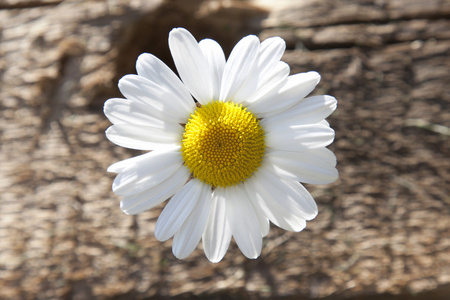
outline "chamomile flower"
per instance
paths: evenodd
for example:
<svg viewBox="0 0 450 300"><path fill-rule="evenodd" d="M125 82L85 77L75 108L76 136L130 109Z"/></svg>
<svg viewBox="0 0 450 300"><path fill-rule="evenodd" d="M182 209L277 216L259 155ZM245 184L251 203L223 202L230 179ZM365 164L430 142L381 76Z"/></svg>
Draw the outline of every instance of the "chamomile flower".
<svg viewBox="0 0 450 300"><path fill-rule="evenodd" d="M223 258L233 237L242 253L249 258L256 258L261 254L262 238L268 234L270 222L286 230L300 232L318 213L317 205L310 194L300 182L315 184L327 184L337 180L336 157L327 147L334 140L334 132L325 120L336 108L336 99L330 96L306 97L320 81L320 75L314 71L289 76L289 66L280 60L285 50L285 41L277 36L260 42L256 36L250 35L240 40L226 60L222 49L218 43L208 38L199 42L184 28L176 28L169 33L169 47L181 80L166 65L153 55L144 53L136 60L137 75L126 75L119 82L119 88L126 99L114 98L105 102L104 112L113 125L107 129L106 136L111 142L126 148L151 151L147 153L112 164L107 171L118 173L111 189L122 198L120 206L125 214L138 214L170 199L157 220L155 234L158 240L165 241L173 237L173 254L180 259L188 257L202 240L205 253L210 262L218 262Z"/></svg>

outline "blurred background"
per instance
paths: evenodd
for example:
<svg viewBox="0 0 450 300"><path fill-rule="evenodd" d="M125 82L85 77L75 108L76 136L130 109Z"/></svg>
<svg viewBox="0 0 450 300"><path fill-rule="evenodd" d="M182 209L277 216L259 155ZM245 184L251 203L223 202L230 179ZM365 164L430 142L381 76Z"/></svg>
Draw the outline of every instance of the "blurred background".
<svg viewBox="0 0 450 300"><path fill-rule="evenodd" d="M237 1L165 0L0 0L0 299L287 299L449 299L450 291L450 19L450 0L269 0ZM104 131L110 124L102 112L102 105L109 97L120 97L116 82L124 75L133 72L137 56L143 52L153 53L172 67L167 41L169 30L179 26L189 29L198 40L207 37L217 40L228 53L239 39L248 34L256 34L262 39L281 35L288 44L283 60L290 64L292 73L316 70L323 78L313 94L330 94L338 99L338 109L328 120L336 131L336 139L331 148L337 155L340 180L327 186L308 186L319 206L319 215L300 233L286 232L272 226L260 258L256 260L245 259L233 241L224 259L214 265L205 258L201 244L187 260L179 261L171 254L171 240L160 244L153 235L156 220L163 206L136 216L125 216L119 209L119 198L110 191L114 175L106 172L108 165L138 153L114 145L105 139Z"/></svg>

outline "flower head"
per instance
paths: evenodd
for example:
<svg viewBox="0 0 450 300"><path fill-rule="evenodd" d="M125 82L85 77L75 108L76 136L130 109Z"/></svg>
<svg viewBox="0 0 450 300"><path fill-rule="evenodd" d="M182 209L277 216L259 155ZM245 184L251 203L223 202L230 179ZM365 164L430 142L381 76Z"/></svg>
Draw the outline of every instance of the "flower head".
<svg viewBox="0 0 450 300"><path fill-rule="evenodd" d="M106 132L108 139L119 146L151 152L112 164L107 171L118 173L113 184L113 191L122 197L120 207L127 214L138 214L170 199L157 220L155 237L163 242L173 237L173 254L181 259L190 255L202 238L205 254L211 262L218 262L223 258L233 237L243 254L249 258L256 258L261 254L262 238L269 233L269 221L286 230L300 231L306 227L306 221L314 218L318 211L315 201L301 183L326 184L335 181L338 177L335 155L326 148L334 139L334 132L324 119L336 109L336 100L330 96L306 97L320 81L320 75L315 72L302 73L289 76L289 66L280 60L285 48L285 41L278 37L270 38L262 42L254 35L246 36L235 46L227 61L219 44L209 38L198 42L186 29L176 28L169 33L169 47L181 80L162 62L152 54L143 53L137 60L137 75L126 75L119 82L119 88L126 99L109 99L104 106L105 114L113 124Z"/></svg>

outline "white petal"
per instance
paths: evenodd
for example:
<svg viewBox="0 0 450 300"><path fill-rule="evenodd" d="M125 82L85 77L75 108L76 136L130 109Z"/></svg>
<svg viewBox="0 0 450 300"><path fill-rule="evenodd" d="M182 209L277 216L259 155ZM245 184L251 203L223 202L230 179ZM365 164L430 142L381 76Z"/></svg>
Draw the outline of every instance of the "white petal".
<svg viewBox="0 0 450 300"><path fill-rule="evenodd" d="M316 72L309 72L292 75L288 77L283 84L257 99L252 99L253 102L247 108L259 117L266 117L285 110L293 106L297 102L309 94L315 87L320 80L320 75Z"/></svg>
<svg viewBox="0 0 450 300"><path fill-rule="evenodd" d="M268 78L272 77L274 69L279 65L282 56L285 50L286 46L285 42L282 38L278 37L273 37L265 40L261 43L260 52L258 61L257 66L257 70L259 78L258 89L265 85L269 80ZM288 65L284 63L280 65L287 65L288 73L286 76L289 74L289 69Z"/></svg>
<svg viewBox="0 0 450 300"><path fill-rule="evenodd" d="M208 219L202 238L205 254L211 262L216 263L222 260L229 246L231 238L231 231L226 218L226 205L225 190L219 188L214 190L211 201L211 207Z"/></svg>
<svg viewBox="0 0 450 300"><path fill-rule="evenodd" d="M185 105L180 105L178 101L171 101L179 96L170 89L167 89L157 84L156 83L141 76L135 75L126 75L120 79L118 85L121 92L127 99L133 100L149 106L152 116L166 120L167 119L171 119L175 122L180 123L185 123L189 116L192 110L187 108Z"/></svg>
<svg viewBox="0 0 450 300"><path fill-rule="evenodd" d="M148 153L143 154L133 157L117 162L113 164L108 167L107 172L119 173L126 169L127 168L133 168L140 164L147 159L147 157L154 155L155 154L149 154L152 152L148 152ZM178 151L180 148L179 146Z"/></svg>
<svg viewBox="0 0 450 300"><path fill-rule="evenodd" d="M289 65L284 62L279 61L270 72L266 73L264 77L258 83L258 88L247 100L242 103L247 106L248 106L273 90L278 89L280 85L284 83L289 74L290 70Z"/></svg>
<svg viewBox="0 0 450 300"><path fill-rule="evenodd" d="M306 98L300 101L294 106L288 110L264 119L260 122L264 126L271 124L275 126L279 125L288 127L289 126L309 124L316 123L328 117L337 107L337 101L333 96L322 95L318 96L314 96Z"/></svg>
<svg viewBox="0 0 450 300"><path fill-rule="evenodd" d="M286 43L282 38L278 37L273 37L265 39L261 44L260 56L258 65L263 66L262 69L266 68L268 70L281 59L285 51L286 47Z"/></svg>
<svg viewBox="0 0 450 300"><path fill-rule="evenodd" d="M258 58L253 67L251 73L244 84L252 88L247 90L247 94L240 96L244 101L240 101L246 106L250 103L261 97L275 88L288 77L290 70L289 65L284 62L281 62L280 59L284 52L285 48L285 44L284 40L278 37L277 37L267 39L261 43ZM253 87L256 79L256 88Z"/></svg>
<svg viewBox="0 0 450 300"><path fill-rule="evenodd" d="M258 219L261 230L261 233L262 237L266 237L270 230L270 223L268 219L264 213L261 209L260 206L254 204L251 200L253 208L254 209ZM250 197L252 196L248 195L250 199L252 198Z"/></svg>
<svg viewBox="0 0 450 300"><path fill-rule="evenodd" d="M152 208L164 201L168 199L176 193L182 188L189 178L190 174L188 170L184 166L180 166L180 168L171 176L159 184L136 195L131 196L127 196L122 199L120 203L120 207L125 214L131 215L140 213L144 211Z"/></svg>
<svg viewBox="0 0 450 300"><path fill-rule="evenodd" d="M259 55L259 48L260 44L259 40L256 36L250 35L240 40L233 49L225 66L222 80L219 100L224 101L232 101L235 103L241 103L246 100L249 95L255 91L257 87L258 79L252 71Z"/></svg>
<svg viewBox="0 0 450 300"><path fill-rule="evenodd" d="M201 194L199 200L188 218L179 231L176 232L173 239L173 245L172 250L174 255L179 259L183 259L190 255L196 248L202 236L209 215L211 204L211 186L203 183Z"/></svg>
<svg viewBox="0 0 450 300"><path fill-rule="evenodd" d="M289 231L300 231L304 229L306 225L305 219L294 214L283 206L280 202L284 200L284 195L280 195L277 189L273 190L273 186L269 185L265 186L262 182L266 180L260 180L260 174L256 174L248 179L245 186L247 192L254 206L258 206L259 208L266 217L277 226Z"/></svg>
<svg viewBox="0 0 450 300"><path fill-rule="evenodd" d="M212 99L216 100L219 99L220 93L220 87L222 79L224 69L226 61L224 53L220 45L216 41L209 39L204 39L199 42L199 45L205 57L207 62L210 69L210 73L212 74L212 88L213 90L212 95Z"/></svg>
<svg viewBox="0 0 450 300"><path fill-rule="evenodd" d="M314 124L302 125L287 127L271 124L268 126L264 127L266 138L266 146L277 150L296 151L307 149L315 149L327 146L333 142L334 138L334 130L327 125L321 122Z"/></svg>
<svg viewBox="0 0 450 300"><path fill-rule="evenodd" d="M258 183L269 193L276 199L276 197L282 197L282 200L278 202L287 210L303 219L308 220L315 218L318 212L317 205L308 191L297 181L281 178L263 166L258 171L259 176Z"/></svg>
<svg viewBox="0 0 450 300"><path fill-rule="evenodd" d="M154 82L163 88L171 91L174 97L170 99L165 99L166 101L170 101L180 107L185 111L192 112L195 108L195 103L186 87L185 87L181 81L169 67L156 57L154 55L147 53L143 53L138 58L136 65L138 75L142 76Z"/></svg>
<svg viewBox="0 0 450 300"><path fill-rule="evenodd" d="M212 100L213 94L213 74L211 74L207 61L200 47L195 39L186 29L180 28L174 28L169 35L169 47L177 70L183 82L195 99L202 104L205 104Z"/></svg>
<svg viewBox="0 0 450 300"><path fill-rule="evenodd" d="M114 124L125 124L127 123L132 124L152 126L161 126L165 122L173 122L173 118L163 118L166 116L162 115L160 118L156 118L152 112L149 106L138 102L126 99L117 98L113 98L106 101L104 105L104 112L108 119Z"/></svg>
<svg viewBox="0 0 450 300"><path fill-rule="evenodd" d="M163 152L154 151L141 156L139 162L123 169L115 179L112 188L115 193L122 196L131 196L142 192L155 186L171 176L182 166L183 160L178 150L173 151Z"/></svg>
<svg viewBox="0 0 450 300"><path fill-rule="evenodd" d="M166 241L178 231L191 213L201 197L203 187L203 183L197 179L193 179L186 184L179 192L175 194L165 207L162 212L157 221L155 231L155 237L161 241Z"/></svg>
<svg viewBox="0 0 450 300"><path fill-rule="evenodd" d="M256 258L260 255L262 246L262 238L260 225L257 216L247 195L243 186L239 185L240 186L232 186L225 188L227 220L230 226L232 234L239 248L244 255L249 258Z"/></svg>
<svg viewBox="0 0 450 300"><path fill-rule="evenodd" d="M328 121L324 120L321 121L316 124L324 125L322 126L330 127L330 123L329 125Z"/></svg>
<svg viewBox="0 0 450 300"><path fill-rule="evenodd" d="M338 172L336 168L336 158L332 151L326 148L318 148L318 149L295 151L268 151L265 156L264 159L265 166L280 176L297 181L313 184L328 184L334 182L338 177Z"/></svg>
<svg viewBox="0 0 450 300"><path fill-rule="evenodd" d="M172 149L180 145L180 142L182 138L183 131L183 127L178 124L174 123L163 122L159 127L130 124L118 124L110 126L105 133L108 139L112 142L120 146L131 149L142 150L161 150Z"/></svg>

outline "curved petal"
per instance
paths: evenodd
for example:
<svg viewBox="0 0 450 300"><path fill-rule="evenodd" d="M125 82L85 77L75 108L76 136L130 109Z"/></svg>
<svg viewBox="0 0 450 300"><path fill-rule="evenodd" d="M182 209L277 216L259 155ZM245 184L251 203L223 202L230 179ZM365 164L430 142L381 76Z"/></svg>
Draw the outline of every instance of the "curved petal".
<svg viewBox="0 0 450 300"><path fill-rule="evenodd" d="M263 41L260 46L258 58L247 81L253 82L256 78L256 89L249 89L249 94L244 97L242 103L247 106L250 103L258 99L278 86L287 78L290 72L289 65L284 62L280 61L286 46L284 40L278 37L272 37L274 38L269 38Z"/></svg>
<svg viewBox="0 0 450 300"><path fill-rule="evenodd" d="M261 70L268 70L281 59L284 53L286 48L286 44L284 40L280 37L270 37L261 42L260 55L259 61L258 65L261 66Z"/></svg>
<svg viewBox="0 0 450 300"><path fill-rule="evenodd" d="M109 127L105 133L107 138L112 142L120 146L131 149L142 150L163 150L172 149L179 146L182 138L183 131L183 127L178 124L164 122L161 126L157 127L132 124L116 124Z"/></svg>
<svg viewBox="0 0 450 300"><path fill-rule="evenodd" d="M260 42L256 36L250 35L240 40L233 49L225 66L222 80L219 100L224 101L232 101L235 103L241 103L246 100L248 96L256 90L258 82L257 76L253 76L252 71L257 60L259 53Z"/></svg>
<svg viewBox="0 0 450 300"><path fill-rule="evenodd" d="M273 71L280 62L280 60L286 48L285 42L282 38L278 37L273 37L265 40L261 43L260 49L260 53L257 65L257 69L259 80L258 89L263 86L269 81L268 78L272 77ZM286 78L289 73L286 75Z"/></svg>
<svg viewBox="0 0 450 300"><path fill-rule="evenodd" d="M211 206L211 186L203 183L201 194L199 200L190 215L180 229L174 234L172 250L174 255L179 259L183 259L190 255L196 248L203 234L210 210Z"/></svg>
<svg viewBox="0 0 450 300"><path fill-rule="evenodd" d="M137 214L150 209L168 199L176 193L182 188L189 178L190 174L186 168L180 167L174 174L159 184L136 195L130 196L126 196L121 200L120 205L121 210L126 214L131 215Z"/></svg>
<svg viewBox="0 0 450 300"><path fill-rule="evenodd" d="M206 104L213 99L213 74L211 74L207 61L200 47L195 39L190 32L183 28L174 28L169 34L169 47L177 70L184 84L189 90L196 100L202 104Z"/></svg>
<svg viewBox="0 0 450 300"><path fill-rule="evenodd" d="M227 221L230 226L232 234L239 248L244 255L249 258L256 258L260 255L262 246L262 238L260 224L257 216L247 195L243 186L239 185L237 186L232 186L225 188L226 199L227 203L226 205Z"/></svg>
<svg viewBox="0 0 450 300"><path fill-rule="evenodd" d="M125 168L118 174L113 182L112 188L114 193L123 196L129 196L138 194L157 185L174 174L182 165L182 157L179 152L176 150L174 151L163 152L155 151L145 154L140 157L139 162Z"/></svg>
<svg viewBox="0 0 450 300"><path fill-rule="evenodd" d="M173 122L173 118L165 118L164 114L160 118L156 118L152 112L150 107L141 103L134 101L126 99L117 98L113 98L106 101L104 105L104 113L110 121L114 124L134 124L139 125L154 126L158 127L165 122Z"/></svg>
<svg viewBox="0 0 450 300"><path fill-rule="evenodd" d="M128 168L134 168L136 167L143 162L150 156L155 155L153 154L149 154L152 152L148 152L140 155L123 160L117 162L113 164L108 167L107 172L118 173L122 172L123 171ZM178 147L178 151L179 149L181 147Z"/></svg>
<svg viewBox="0 0 450 300"><path fill-rule="evenodd" d="M171 101L179 96L170 89L165 88L146 78L138 75L126 75L120 79L118 85L121 92L127 99L133 100L149 106L152 116L163 119L171 119L175 122L180 123L186 123L186 121L193 110L184 105L180 105L178 101Z"/></svg>
<svg viewBox="0 0 450 300"><path fill-rule="evenodd" d="M301 73L289 76L285 81L276 88L258 98L252 99L252 103L248 104L248 109L260 117L267 117L290 108L297 102L309 94L315 87L320 80L320 75L316 72L308 72L306 73Z"/></svg>
<svg viewBox="0 0 450 300"><path fill-rule="evenodd" d="M210 73L212 74L212 99L216 100L219 99L220 93L220 88L224 69L226 61L224 53L220 45L215 41L211 39L204 39L199 42L199 45L205 57L207 62L210 69Z"/></svg>
<svg viewBox="0 0 450 300"><path fill-rule="evenodd" d="M200 200L204 184L200 181L196 179L193 179L186 184L179 192L175 194L165 207L157 220L155 231L155 237L161 241L166 241L178 231L192 212L194 208Z"/></svg>
<svg viewBox="0 0 450 300"><path fill-rule="evenodd" d="M256 204L252 201L251 200L253 208L255 211L256 215L257 215L261 230L261 233L262 237L266 237L270 230L270 224L269 220L261 209L260 206L256 205L254 205ZM247 193L249 197L250 201L251 199L251 195ZM248 190L244 187L246 191Z"/></svg>
<svg viewBox="0 0 450 300"><path fill-rule="evenodd" d="M298 125L313 124L325 119L337 108L337 102L334 97L326 95L321 95L319 96L314 96L306 98L300 101L288 110L261 120L261 124L264 126L285 126L285 127Z"/></svg>
<svg viewBox="0 0 450 300"><path fill-rule="evenodd" d="M282 200L277 202L280 204L288 211L297 216L305 220L310 220L316 217L318 212L317 204L316 203L308 191L297 181L281 178L263 166L258 171L259 176L258 179L258 183L269 195L275 199L279 199L280 195L282 195Z"/></svg>
<svg viewBox="0 0 450 300"><path fill-rule="evenodd" d="M289 66L286 62L279 61L269 72L265 74L264 78L259 81L259 85L256 91L246 100L242 103L246 106L248 106L252 103L265 95L269 93L273 90L279 88L280 85L284 83L289 74L290 70Z"/></svg>
<svg viewBox="0 0 450 300"><path fill-rule="evenodd" d="M332 151L326 148L317 148L319 149L296 151L268 151L265 156L264 161L266 167L267 167L275 173L284 178L312 184L328 184L334 182L338 177L338 172L336 168L336 158Z"/></svg>
<svg viewBox="0 0 450 300"><path fill-rule="evenodd" d="M271 124L265 127L264 128L266 135L266 146L277 150L296 151L307 149L315 149L327 146L333 142L335 134L333 129L332 129L326 124L320 122L315 124L302 125L286 127L282 126L278 126Z"/></svg>
<svg viewBox="0 0 450 300"><path fill-rule="evenodd" d="M279 227L289 231L295 231L297 232L303 230L306 226L306 220L294 214L279 203L280 195L277 194L279 190L271 191L271 186L262 186L258 181L259 176L255 175L246 181L246 191L252 201L254 207L258 207L265 216L274 224Z"/></svg>
<svg viewBox="0 0 450 300"><path fill-rule="evenodd" d="M185 87L181 81L171 69L154 55L147 53L143 53L138 58L136 65L137 72L139 76L142 76L154 82L161 87L171 91L174 97L170 99L166 99L166 101L171 101L178 106L183 107L185 111L193 111L195 108L195 103L186 87Z"/></svg>
<svg viewBox="0 0 450 300"><path fill-rule="evenodd" d="M226 206L225 189L215 189L212 195L210 213L208 219L202 238L203 245L205 254L210 262L216 263L222 260L229 246L231 238L231 231L226 218Z"/></svg>

